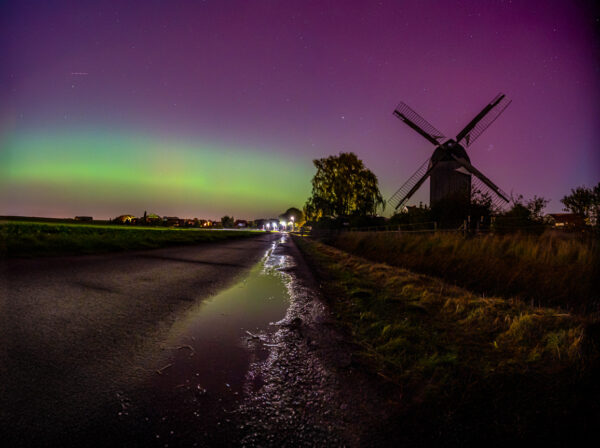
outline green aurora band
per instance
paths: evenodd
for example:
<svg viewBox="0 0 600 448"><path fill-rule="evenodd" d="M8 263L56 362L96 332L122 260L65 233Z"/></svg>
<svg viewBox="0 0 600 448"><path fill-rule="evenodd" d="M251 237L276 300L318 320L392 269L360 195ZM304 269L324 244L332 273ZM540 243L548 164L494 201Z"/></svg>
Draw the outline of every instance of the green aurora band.
<svg viewBox="0 0 600 448"><path fill-rule="evenodd" d="M99 132L63 133L36 132L24 134L15 134L2 139L0 153L0 215L19 215L69 217L76 215L90 215L100 219L127 213L141 215L146 210L157 214L216 219L226 214L249 219L275 216L292 206L302 207L310 192L310 180L313 173L310 162L282 156L265 151L233 149L213 144L184 142L165 138L151 138L128 134L108 134Z"/></svg>

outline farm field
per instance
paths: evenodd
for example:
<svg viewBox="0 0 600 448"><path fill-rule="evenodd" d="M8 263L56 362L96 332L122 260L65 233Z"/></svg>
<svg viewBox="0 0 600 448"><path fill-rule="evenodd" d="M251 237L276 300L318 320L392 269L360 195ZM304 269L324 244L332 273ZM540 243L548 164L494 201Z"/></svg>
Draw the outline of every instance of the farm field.
<svg viewBox="0 0 600 448"><path fill-rule="evenodd" d="M150 249L180 245L189 245L255 236L261 233L256 231L184 229L158 227L137 227L110 225L54 223L19 221L0 221L0 254L9 257L27 257L102 253L129 250Z"/></svg>
<svg viewBox="0 0 600 448"><path fill-rule="evenodd" d="M532 306L520 300L483 296L432 277L358 257L308 238L294 238L320 280L323 293L337 322L356 346L354 357L357 363L390 384L390 406L396 406L396 412L378 428L374 428L373 439L391 443L425 446L474 446L494 440L499 443L533 441L538 445L567 443L592 432L600 413L599 402L600 391L594 380L598 367L597 321L555 308Z"/></svg>

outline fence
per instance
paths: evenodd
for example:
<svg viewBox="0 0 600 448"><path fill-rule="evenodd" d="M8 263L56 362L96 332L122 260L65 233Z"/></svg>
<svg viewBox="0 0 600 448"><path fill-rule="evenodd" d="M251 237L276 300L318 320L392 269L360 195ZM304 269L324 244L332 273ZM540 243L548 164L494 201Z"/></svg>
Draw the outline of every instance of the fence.
<svg viewBox="0 0 600 448"><path fill-rule="evenodd" d="M498 233L498 234L530 232L541 233L545 231L584 233L598 232L598 228L584 227L575 226L569 227L555 227L548 223L532 221L525 222L520 218L513 218L503 217L497 221L493 216L491 222L482 222L484 221L466 219L460 227L448 228L441 227L438 223L433 221L429 222L406 224L391 224L379 226L354 227L346 226L337 228L323 229L313 228L310 233L311 236L320 237L329 237L344 232L383 232L406 233L434 233L438 232L451 233L461 233L466 236L469 235L488 234Z"/></svg>

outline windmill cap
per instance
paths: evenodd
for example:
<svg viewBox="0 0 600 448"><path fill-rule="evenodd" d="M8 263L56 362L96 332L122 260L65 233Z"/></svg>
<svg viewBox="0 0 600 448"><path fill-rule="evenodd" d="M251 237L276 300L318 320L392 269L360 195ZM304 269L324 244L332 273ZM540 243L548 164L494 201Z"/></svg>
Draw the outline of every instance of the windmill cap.
<svg viewBox="0 0 600 448"><path fill-rule="evenodd" d="M470 160L466 151L463 146L457 143L453 140L449 140L442 145L436 148L431 158L431 162L450 161L456 161L452 156L453 155L457 157L462 158L469 162Z"/></svg>

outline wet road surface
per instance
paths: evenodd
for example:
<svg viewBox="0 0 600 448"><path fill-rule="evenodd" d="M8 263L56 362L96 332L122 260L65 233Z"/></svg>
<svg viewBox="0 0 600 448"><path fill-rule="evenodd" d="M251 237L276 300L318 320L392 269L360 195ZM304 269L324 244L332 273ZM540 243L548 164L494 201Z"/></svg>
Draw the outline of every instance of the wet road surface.
<svg viewBox="0 0 600 448"><path fill-rule="evenodd" d="M0 427L4 440L13 439L21 443L60 440L95 425L103 429L106 410L119 405L114 398L120 391L134 387L154 371L163 351L161 347L175 322L191 307L217 292L242 276L263 257L277 236L266 235L258 237L215 244L108 255L0 261Z"/></svg>
<svg viewBox="0 0 600 448"><path fill-rule="evenodd" d="M1 419L3 438L21 445L195 446L360 446L363 429L380 418L380 398L369 380L353 370L349 346L335 329L325 306L319 299L316 285L296 248L286 235L273 234L247 240L193 248L168 249L119 255L45 260L20 260L4 266L2 314L0 324L3 346L0 351Z"/></svg>

